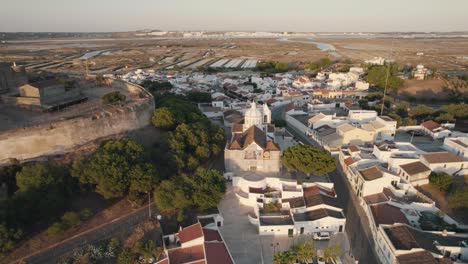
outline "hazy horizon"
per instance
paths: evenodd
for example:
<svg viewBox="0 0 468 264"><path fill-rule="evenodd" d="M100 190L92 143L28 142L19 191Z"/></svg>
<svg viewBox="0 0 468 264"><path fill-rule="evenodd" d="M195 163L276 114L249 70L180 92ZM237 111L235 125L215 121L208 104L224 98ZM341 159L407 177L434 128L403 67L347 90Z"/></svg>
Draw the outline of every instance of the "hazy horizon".
<svg viewBox="0 0 468 264"><path fill-rule="evenodd" d="M252 1L242 0L227 2L212 0L176 0L172 1L144 0L133 2L122 0L101 0L97 1L85 0L76 1L58 0L19 0L14 2L4 2L0 11L0 32L7 32L125 32L145 29L177 31L273 31L312 32L458 32L468 31L468 17L465 12L468 8L468 1L458 0L437 0L429 1L417 0L409 1L397 0L384 2L368 0L330 0L326 2L309 0L294 0L286 2L277 0L260 0Z"/></svg>

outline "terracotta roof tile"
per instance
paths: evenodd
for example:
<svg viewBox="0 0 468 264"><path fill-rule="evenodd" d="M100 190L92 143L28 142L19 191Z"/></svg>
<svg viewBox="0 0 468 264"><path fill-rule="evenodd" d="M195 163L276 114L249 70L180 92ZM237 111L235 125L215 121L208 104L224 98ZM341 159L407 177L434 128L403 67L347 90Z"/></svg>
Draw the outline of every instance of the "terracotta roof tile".
<svg viewBox="0 0 468 264"><path fill-rule="evenodd" d="M410 231L408 227L404 225L397 225L399 226L395 226L384 229L387 235L394 246L396 250L410 250L414 248L420 248L420 246L417 242L413 235Z"/></svg>
<svg viewBox="0 0 468 264"><path fill-rule="evenodd" d="M272 141L268 141L266 144L265 150L272 151L279 151L280 149L278 145L274 142Z"/></svg>
<svg viewBox="0 0 468 264"><path fill-rule="evenodd" d="M204 248L203 243L202 245L198 245L190 247L182 248L169 249L167 252L168 252L168 257L170 264L182 264L190 262L191 263L197 261L201 261L205 259Z"/></svg>
<svg viewBox="0 0 468 264"><path fill-rule="evenodd" d="M428 163L432 164L443 163L462 162L467 161L462 158L456 155L449 152L434 152L432 153L427 153L421 154L422 157L427 160Z"/></svg>
<svg viewBox="0 0 468 264"><path fill-rule="evenodd" d="M229 254L225 244L222 242L206 242L205 245L206 256L207 264L232 264L233 262L230 255Z"/></svg>
<svg viewBox="0 0 468 264"><path fill-rule="evenodd" d="M223 241L218 231L216 230L209 229L205 228L203 228L203 232L205 241Z"/></svg>
<svg viewBox="0 0 468 264"><path fill-rule="evenodd" d="M437 264L439 263L433 256L429 251L425 250L421 251L417 251L417 252L400 255L396 257L398 261L399 264Z"/></svg>
<svg viewBox="0 0 468 264"><path fill-rule="evenodd" d="M365 169L359 171L362 176L366 181L370 181L383 177L383 173L375 166Z"/></svg>
<svg viewBox="0 0 468 264"><path fill-rule="evenodd" d="M345 159L344 162L346 165L346 166L350 166L351 164L355 163L354 159L351 157L349 157Z"/></svg>
<svg viewBox="0 0 468 264"><path fill-rule="evenodd" d="M413 175L418 174L424 172L430 171L432 170L419 161L417 161L415 162L409 163L401 165L399 166L409 175Z"/></svg>
<svg viewBox="0 0 468 264"><path fill-rule="evenodd" d="M232 132L234 133L238 133L243 131L243 124L233 124L232 128Z"/></svg>
<svg viewBox="0 0 468 264"><path fill-rule="evenodd" d="M179 239L181 243L184 243L195 239L203 236L202 228L200 224L198 223L197 223L190 226L183 228L178 234Z"/></svg>
<svg viewBox="0 0 468 264"><path fill-rule="evenodd" d="M392 225L390 224L398 223L407 224L408 222L406 218L399 208L389 205L385 203L386 204L381 204L371 205L370 208L375 221L377 226L381 224Z"/></svg>
<svg viewBox="0 0 468 264"><path fill-rule="evenodd" d="M422 123L421 122L421 126L422 126L430 130L432 130L436 128L440 127L440 124L432 120L427 120L429 121L426 121Z"/></svg>
<svg viewBox="0 0 468 264"><path fill-rule="evenodd" d="M389 199L383 192L375 194L371 195L370 195L363 197L367 204L375 204L385 202L389 200Z"/></svg>
<svg viewBox="0 0 468 264"><path fill-rule="evenodd" d="M352 152L358 152L359 150L359 148L358 147L354 145L350 145L348 149Z"/></svg>
<svg viewBox="0 0 468 264"><path fill-rule="evenodd" d="M293 208L304 207L305 205L304 197L296 197L292 198L282 199L283 204L284 203L288 202L290 204L290 208Z"/></svg>

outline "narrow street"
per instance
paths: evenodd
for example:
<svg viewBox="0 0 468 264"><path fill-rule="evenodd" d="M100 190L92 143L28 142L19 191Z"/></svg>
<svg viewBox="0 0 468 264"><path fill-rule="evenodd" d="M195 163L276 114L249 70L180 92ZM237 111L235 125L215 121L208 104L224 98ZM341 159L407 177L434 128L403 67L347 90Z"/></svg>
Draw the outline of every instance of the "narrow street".
<svg viewBox="0 0 468 264"><path fill-rule="evenodd" d="M371 264L375 263L379 263L373 251L373 239L372 241L370 226L363 210L360 206L356 196L350 188L350 186L337 161L337 169L328 175L330 179L334 184L336 193L341 206L344 210L346 218L346 231L352 251L352 255L361 263ZM320 147L319 144L306 135L299 133L289 126L287 130L297 138L295 139L302 142L302 143Z"/></svg>

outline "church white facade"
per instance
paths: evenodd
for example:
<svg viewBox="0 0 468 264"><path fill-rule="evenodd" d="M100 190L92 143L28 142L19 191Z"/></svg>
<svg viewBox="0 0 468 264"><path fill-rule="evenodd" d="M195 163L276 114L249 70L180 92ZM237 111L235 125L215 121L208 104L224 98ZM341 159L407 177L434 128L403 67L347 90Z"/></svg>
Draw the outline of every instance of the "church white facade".
<svg viewBox="0 0 468 264"><path fill-rule="evenodd" d="M271 111L265 103L262 108L258 109L255 102L252 102L251 107L245 113L244 124L234 124L232 127L232 136L225 149L225 167L227 172L257 171L262 172L270 172L275 173L280 171L281 165L280 158L281 154L280 147L274 141L274 127L271 123Z"/></svg>

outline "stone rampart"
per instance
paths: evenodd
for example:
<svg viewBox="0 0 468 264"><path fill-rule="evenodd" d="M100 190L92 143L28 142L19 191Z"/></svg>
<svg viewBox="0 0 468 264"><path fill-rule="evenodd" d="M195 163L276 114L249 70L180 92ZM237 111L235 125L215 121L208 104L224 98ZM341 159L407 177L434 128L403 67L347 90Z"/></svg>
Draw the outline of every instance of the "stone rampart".
<svg viewBox="0 0 468 264"><path fill-rule="evenodd" d="M151 120L151 116L154 109L154 99L152 95L140 86L115 79L107 79L108 84L114 88L123 89L135 96L122 103L95 107L72 118L21 128L0 132L0 164L5 164L12 158L22 161L36 158L42 156L64 154L78 147L99 139L108 137L144 127L150 124Z"/></svg>

